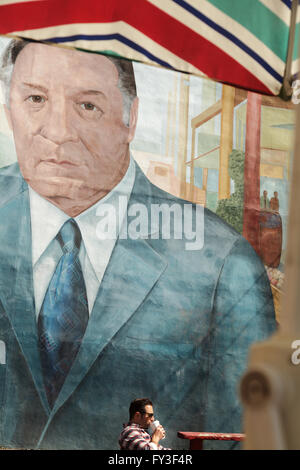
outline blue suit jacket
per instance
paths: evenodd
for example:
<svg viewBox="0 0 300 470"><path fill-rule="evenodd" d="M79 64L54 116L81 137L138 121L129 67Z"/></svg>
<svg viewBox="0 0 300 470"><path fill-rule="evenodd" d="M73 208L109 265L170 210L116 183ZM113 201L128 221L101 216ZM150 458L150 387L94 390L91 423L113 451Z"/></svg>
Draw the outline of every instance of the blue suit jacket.
<svg viewBox="0 0 300 470"><path fill-rule="evenodd" d="M252 343L265 338L274 331L275 323L272 297L266 273L260 260L246 240L210 211L205 210L204 229L204 248L198 251L188 251L184 249L185 240L170 240L146 238L118 240L101 284L81 348L53 409L49 409L44 389L37 343L37 329L34 304L31 253L31 233L28 188L19 171L18 164L0 170L0 339L6 346L6 362L0 365L0 445L11 447L54 449L118 449L118 437L123 424L128 418L128 408L132 398L148 396L153 400L157 416L166 429L167 435L164 446L180 449L187 448L187 443L175 437L178 430L194 431L241 432L241 413L237 389L240 378L246 367L248 350ZM184 204L184 202L162 191L151 184L137 167L135 182L127 210L135 203L144 203L149 209L151 204Z"/></svg>

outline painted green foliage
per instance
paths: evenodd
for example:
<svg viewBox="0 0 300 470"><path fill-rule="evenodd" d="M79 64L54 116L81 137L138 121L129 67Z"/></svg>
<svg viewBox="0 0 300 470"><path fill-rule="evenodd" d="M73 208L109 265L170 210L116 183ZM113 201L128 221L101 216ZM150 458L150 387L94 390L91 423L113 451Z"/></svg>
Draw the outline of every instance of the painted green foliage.
<svg viewBox="0 0 300 470"><path fill-rule="evenodd" d="M220 200L217 205L216 214L232 226L241 234L243 230L243 214L244 192L244 167L245 153L239 150L233 150L230 155L229 160L229 173L230 177L234 182L234 193L231 194L230 198Z"/></svg>

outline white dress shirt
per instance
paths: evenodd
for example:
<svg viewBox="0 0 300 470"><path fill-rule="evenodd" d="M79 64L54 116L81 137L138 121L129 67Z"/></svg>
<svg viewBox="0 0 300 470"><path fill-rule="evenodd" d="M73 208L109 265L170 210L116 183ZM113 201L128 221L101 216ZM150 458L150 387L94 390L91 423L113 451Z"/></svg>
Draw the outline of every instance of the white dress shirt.
<svg viewBox="0 0 300 470"><path fill-rule="evenodd" d="M85 211L73 218L77 223L82 235L82 240L79 255L86 287L89 311L91 313L97 294L98 290L116 242L125 213L135 178L135 165L131 156L129 168L123 178L115 188L103 198ZM47 289L58 262L62 255L62 250L56 236L63 225L71 217L36 193L33 189L29 187L32 240L33 281L36 312L36 317L38 317ZM99 223L105 214L103 203L114 207L117 223L114 237L108 236L107 225ZM118 204L121 196L122 204Z"/></svg>

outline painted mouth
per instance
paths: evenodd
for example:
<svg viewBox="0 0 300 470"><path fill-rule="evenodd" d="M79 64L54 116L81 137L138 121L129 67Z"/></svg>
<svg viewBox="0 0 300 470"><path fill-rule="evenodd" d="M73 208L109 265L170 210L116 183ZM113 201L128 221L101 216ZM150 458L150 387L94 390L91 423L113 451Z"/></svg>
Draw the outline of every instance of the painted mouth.
<svg viewBox="0 0 300 470"><path fill-rule="evenodd" d="M70 161L66 160L46 159L46 160L42 160L41 163L45 163L51 165L63 167L69 168L67 167L74 167L78 166L78 165Z"/></svg>

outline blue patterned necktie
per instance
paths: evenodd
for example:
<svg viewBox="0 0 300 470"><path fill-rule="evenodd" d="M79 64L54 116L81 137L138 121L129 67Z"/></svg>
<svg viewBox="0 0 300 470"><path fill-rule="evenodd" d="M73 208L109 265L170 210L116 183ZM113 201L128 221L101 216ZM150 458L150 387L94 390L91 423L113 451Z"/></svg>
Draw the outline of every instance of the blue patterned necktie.
<svg viewBox="0 0 300 470"><path fill-rule="evenodd" d="M84 279L78 255L81 242L81 233L74 219L69 219L62 227L57 237L62 249L63 253L49 284L39 316L38 323L39 344L41 361L46 391L49 404L52 408L79 349L88 321L88 306Z"/></svg>

